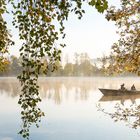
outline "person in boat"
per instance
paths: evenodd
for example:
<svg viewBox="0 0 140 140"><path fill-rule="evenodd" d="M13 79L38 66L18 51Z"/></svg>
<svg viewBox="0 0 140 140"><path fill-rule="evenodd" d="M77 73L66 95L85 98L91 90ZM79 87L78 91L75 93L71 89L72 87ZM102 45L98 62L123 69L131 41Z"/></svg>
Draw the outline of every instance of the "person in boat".
<svg viewBox="0 0 140 140"><path fill-rule="evenodd" d="M125 85L124 82L121 86L120 90L125 90L127 89L123 86Z"/></svg>
<svg viewBox="0 0 140 140"><path fill-rule="evenodd" d="M136 90L134 83L131 87L131 90Z"/></svg>

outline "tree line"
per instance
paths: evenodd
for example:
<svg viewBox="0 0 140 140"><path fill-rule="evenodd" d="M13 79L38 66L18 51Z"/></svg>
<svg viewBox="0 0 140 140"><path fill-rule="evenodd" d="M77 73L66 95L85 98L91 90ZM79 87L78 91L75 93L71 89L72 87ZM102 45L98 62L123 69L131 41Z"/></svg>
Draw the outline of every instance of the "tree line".
<svg viewBox="0 0 140 140"><path fill-rule="evenodd" d="M113 58L112 59L109 57L104 56L101 58L93 59L89 57L87 53L79 53L81 54L75 53L74 55L73 62L70 62L69 57L70 56L66 55L65 60L65 64L61 64L63 63L59 61L56 61L56 69L54 72L51 66L47 61L47 59L43 58L42 61L42 63L44 63L43 67L41 67L41 71L40 76L48 76L46 77L57 76L113 76L113 71L113 69L111 73L111 70L107 68L109 67L107 66L111 64L112 61L112 65L113 65ZM22 71L21 59L19 56L19 58L13 55L9 57L5 63L6 63L6 69L0 72L0 76L18 76ZM127 72L125 72L120 76L128 76L133 75L134 77L134 74L131 74ZM46 69L46 66L48 70L45 75L44 74L43 70ZM121 74L115 74L114 76L119 76Z"/></svg>

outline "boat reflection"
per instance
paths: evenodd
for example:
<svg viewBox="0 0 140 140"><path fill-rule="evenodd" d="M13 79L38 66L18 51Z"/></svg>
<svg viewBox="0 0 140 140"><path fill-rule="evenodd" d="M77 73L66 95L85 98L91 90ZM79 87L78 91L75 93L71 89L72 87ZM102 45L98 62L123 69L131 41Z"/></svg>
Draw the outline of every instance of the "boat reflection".
<svg viewBox="0 0 140 140"><path fill-rule="evenodd" d="M127 100L129 100L133 103L135 103L136 99L140 99L140 94L136 94L138 95L125 95L121 96L123 95L117 96L102 96L99 101L99 102L103 102L114 101L120 101L120 103L125 104L123 103Z"/></svg>

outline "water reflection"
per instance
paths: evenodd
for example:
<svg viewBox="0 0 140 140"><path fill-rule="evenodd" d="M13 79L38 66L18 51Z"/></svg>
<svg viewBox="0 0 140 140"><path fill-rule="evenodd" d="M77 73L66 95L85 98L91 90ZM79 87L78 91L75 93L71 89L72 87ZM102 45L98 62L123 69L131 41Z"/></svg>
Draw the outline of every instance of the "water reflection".
<svg viewBox="0 0 140 140"><path fill-rule="evenodd" d="M111 88L118 89L121 83L126 82L126 79L124 78L116 78L112 79L108 78L66 78L58 78L54 77L56 78L40 78L39 82L40 90L39 90L41 98L46 98L52 100L57 104L61 104L61 103L63 100L63 98L68 99L69 99L71 95L76 100L74 101L81 100L86 100L90 98L89 95L89 93L97 90L101 87L102 88ZM17 79L15 78L1 78L0 83L0 94L5 94L11 97L15 97L19 95L20 91L20 85ZM132 99L139 98L139 95L135 96L134 98L134 96L130 97L129 96L117 97L119 99L115 99L116 97L104 97L100 100L110 100L108 101L115 100L124 100L130 98ZM140 89L139 84L139 79L137 78L133 78L133 79L131 82L131 77L129 81L127 81L126 87L131 85L134 80L136 85L137 89ZM70 94L72 94L71 91L73 92L73 95ZM65 94L62 93L66 92L65 93Z"/></svg>
<svg viewBox="0 0 140 140"><path fill-rule="evenodd" d="M116 96L102 96L99 101L101 102L105 102L109 101L107 102L114 101L120 101L121 104L124 105L124 102L128 100L130 100L132 103L133 104L137 101L135 100L140 98L140 95L138 94L136 95L130 95Z"/></svg>
<svg viewBox="0 0 140 140"><path fill-rule="evenodd" d="M115 122L121 121L125 122L126 125L132 128L135 128L136 129L140 127L140 105L135 104L135 103L128 106L127 107L121 104L117 103L114 107L114 111L112 112L108 111L107 112L105 108L101 107L100 103L98 106L98 110L104 113L105 114L109 115L114 121Z"/></svg>
<svg viewBox="0 0 140 140"><path fill-rule="evenodd" d="M72 90L73 90L74 94L73 95L75 100L87 100L89 97L89 92L97 90L99 85L102 86L100 85L102 84L97 82L95 85L95 80L93 80L93 79L89 81L89 79L82 79L82 82L80 79L76 78L74 80L63 78L62 79L49 78L47 79L41 79L39 82L40 90L40 94L41 98L45 98L49 99L54 100L56 104L60 104L61 103L63 98L68 99L70 95ZM20 89L20 85L16 79L10 80L12 79L6 80L8 79L4 80L4 79L0 81L0 94L6 94L11 97L15 97L19 95ZM62 90L66 92L65 93L63 96L62 93L63 93Z"/></svg>
<svg viewBox="0 0 140 140"><path fill-rule="evenodd" d="M98 111L100 111L105 114L109 116L115 121L113 122L117 122L119 121L123 122L128 126L132 128L136 129L140 127L140 103L138 102L140 98L140 95L126 95L124 96L102 96L100 100L98 101L101 102L97 105ZM107 110L109 109L105 107L105 103L109 103L112 102L115 104L112 104L112 108L111 110Z"/></svg>
<svg viewBox="0 0 140 140"><path fill-rule="evenodd" d="M75 140L84 138L82 140L91 139L96 139L100 140L104 139L100 133L102 129L106 130L104 133L104 136L108 136L108 139L113 139L106 134L111 130L107 130L107 125L103 125L110 123L108 120L100 118L100 111L106 114L110 116L115 122L117 117L117 119L125 122L134 124L138 124L135 128L139 127L138 121L138 116L139 110L137 101L140 99L140 95L130 96L119 96L115 97L109 96L108 97L102 96L102 93L97 88L109 88L116 89L120 87L120 84L125 83L128 88L132 85L132 80L138 89L140 89L139 84L140 80L137 78L129 78L129 80L126 78L83 78L57 78L39 78L40 91L40 95L43 100L44 107L42 110L45 112L47 121L46 120L42 123L46 126L38 132L40 130L35 130L33 140L40 139L44 140L48 137L48 140L65 139L71 139ZM0 78L0 98L2 101L8 99L8 105L10 100L16 99L19 94L20 90L20 85L16 79L17 78ZM126 114L126 108L130 109L129 110L133 108L133 111L131 111L131 116ZM97 113L96 105L100 99L100 109ZM112 137L114 138L116 134L114 129L114 135L112 131ZM127 140L131 140L127 134ZM4 111L1 111L1 115L5 113ZM44 135L44 139L42 138L42 132ZM97 135L92 132L98 132ZM116 137L120 140L124 140L123 139ZM136 136L133 140L137 140ZM135 107L132 106L132 101L133 103ZM131 123L126 121L131 120ZM114 126L114 123L111 125ZM120 124L120 128L122 127ZM38 136L38 138L35 137Z"/></svg>

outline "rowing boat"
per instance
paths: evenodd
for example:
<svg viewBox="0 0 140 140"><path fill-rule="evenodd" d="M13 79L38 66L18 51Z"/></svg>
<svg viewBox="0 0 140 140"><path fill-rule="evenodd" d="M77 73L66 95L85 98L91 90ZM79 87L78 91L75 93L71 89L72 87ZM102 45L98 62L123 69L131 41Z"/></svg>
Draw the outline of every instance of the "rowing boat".
<svg viewBox="0 0 140 140"><path fill-rule="evenodd" d="M105 89L99 88L99 89L104 95L105 96L118 96L131 95L135 95L140 94L140 91L134 90L122 90L118 89L120 90L112 89Z"/></svg>

